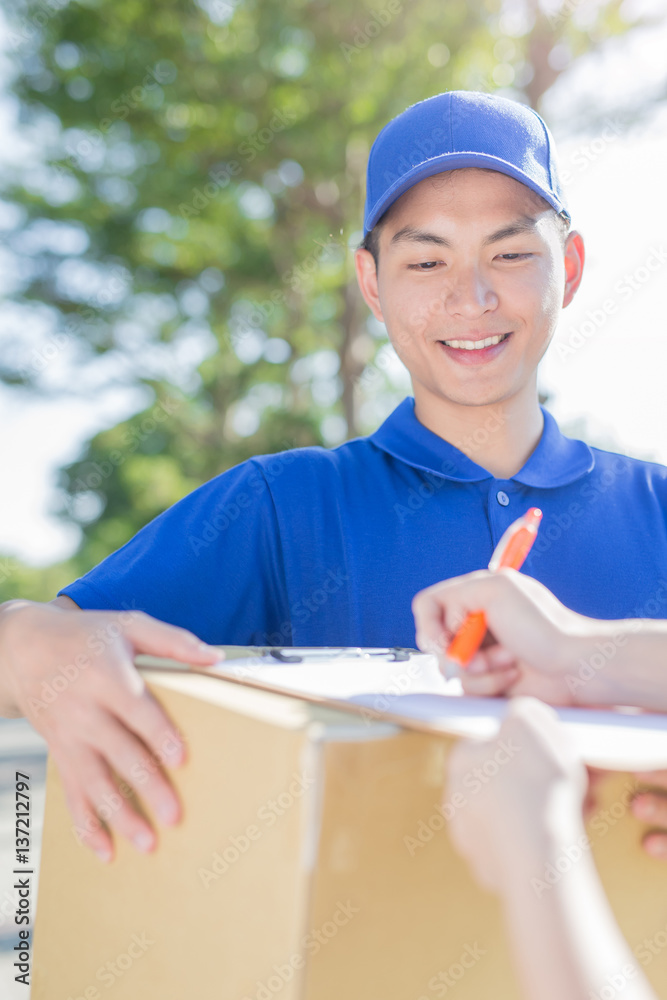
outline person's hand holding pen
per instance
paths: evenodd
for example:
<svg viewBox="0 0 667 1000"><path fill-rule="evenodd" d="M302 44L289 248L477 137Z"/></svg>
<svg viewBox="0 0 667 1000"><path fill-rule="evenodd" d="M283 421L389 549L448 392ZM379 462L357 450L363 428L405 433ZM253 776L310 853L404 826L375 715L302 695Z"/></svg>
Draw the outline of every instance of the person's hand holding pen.
<svg viewBox="0 0 667 1000"><path fill-rule="evenodd" d="M472 696L531 695L553 705L594 706L633 705L648 710L667 712L667 622L637 619L620 621L593 620L569 610L540 582L508 568L493 572L485 570L441 582L418 593L412 603L419 649L437 654L445 674L459 673L465 693ZM632 803L633 814L656 827L644 837L644 846L653 856L667 858L667 770L636 776L654 789L637 794ZM447 658L447 651L457 630L468 614L483 611L489 631L484 645L464 669Z"/></svg>
<svg viewBox="0 0 667 1000"><path fill-rule="evenodd" d="M437 653L443 671L449 676L460 674L466 694L482 696L529 694L555 705L574 705L576 700L567 680L578 655L588 627L594 623L565 607L541 583L512 569L503 568L495 571L483 570L436 584L418 593L412 603L419 649ZM455 636L469 615L484 612L488 632L482 647L464 667L447 655Z"/></svg>
<svg viewBox="0 0 667 1000"><path fill-rule="evenodd" d="M600 706L633 705L651 711L667 711L667 676L663 667L667 653L667 622L644 619L616 621L590 619L567 608L540 582L508 568L492 572L483 570L438 583L418 593L412 603L419 648L436 653L446 674L459 671L466 694L481 696L528 694L558 705ZM484 612L489 632L484 645L464 669L448 659L447 654L453 635L470 612Z"/></svg>
<svg viewBox="0 0 667 1000"><path fill-rule="evenodd" d="M534 506L511 524L505 531L499 540L493 552L488 569L494 571L506 568L517 570L521 568L535 540L542 517L542 511ZM446 651L447 658L462 666L467 666L482 644L487 631L487 624L484 612L480 611L468 612L454 635Z"/></svg>

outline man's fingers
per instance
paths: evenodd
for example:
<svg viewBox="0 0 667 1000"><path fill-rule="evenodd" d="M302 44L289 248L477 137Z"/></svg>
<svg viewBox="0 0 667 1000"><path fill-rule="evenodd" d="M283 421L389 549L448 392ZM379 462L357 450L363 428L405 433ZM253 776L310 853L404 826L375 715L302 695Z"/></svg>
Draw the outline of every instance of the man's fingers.
<svg viewBox="0 0 667 1000"><path fill-rule="evenodd" d="M134 702L130 714L121 713L121 720L138 735L161 764L174 767L185 761L186 751L184 743L176 728L149 690L145 690L141 697Z"/></svg>
<svg viewBox="0 0 667 1000"><path fill-rule="evenodd" d="M587 789L583 804L583 814L586 821L590 819L599 806L599 786L609 779L609 772L601 769L595 768L590 766L586 766L588 781Z"/></svg>
<svg viewBox="0 0 667 1000"><path fill-rule="evenodd" d="M164 824L176 822L181 814L179 800L159 764L173 763L182 757L182 744L157 702L146 689L139 697L133 696L121 685L117 685L119 691L113 705L116 710L126 699L126 711L122 720L107 711L89 710L77 731L80 741L53 752L65 783L80 834L79 840L104 853L110 846L108 835L99 821L130 841L140 850L151 850L156 844L155 834L147 820L136 810L133 798L135 788L151 812ZM136 733L148 733L152 742L150 748Z"/></svg>
<svg viewBox="0 0 667 1000"><path fill-rule="evenodd" d="M642 843L647 853L652 856L660 860L667 860L667 834L658 832L651 832L645 836Z"/></svg>
<svg viewBox="0 0 667 1000"><path fill-rule="evenodd" d="M115 716L125 729L130 730L139 737L163 765L175 767L185 760L186 750L179 732L164 710L147 687L143 679L129 660L122 660L116 665L117 669L105 677L101 682L105 687L105 698L103 704L107 711ZM87 734L91 743L97 743L97 739L91 734Z"/></svg>
<svg viewBox="0 0 667 1000"><path fill-rule="evenodd" d="M636 772L635 777L641 782L653 786L667 790L667 770L657 770L659 771L645 772Z"/></svg>
<svg viewBox="0 0 667 1000"><path fill-rule="evenodd" d="M113 845L111 837L85 796L78 783L68 778L58 764L65 792L66 799L72 820L71 833L77 842L93 850L102 861L109 862L113 857Z"/></svg>
<svg viewBox="0 0 667 1000"><path fill-rule="evenodd" d="M174 766L184 759L185 749L179 733L146 686L143 676L134 668L133 655L140 652L171 658L181 662L208 666L222 659L222 653L186 630L169 625L140 612L105 612L68 610L29 603L14 615L14 627L7 628L2 661L11 664L9 708L21 710L46 737L60 773L80 839L104 855L112 851L110 829L131 839L138 847L150 850L156 838L149 824L134 808L133 789L138 785L147 806L166 822L178 818L179 810L174 793L158 765Z"/></svg>
<svg viewBox="0 0 667 1000"><path fill-rule="evenodd" d="M137 812L132 803L132 790L126 782L117 783L106 761L91 748L79 746L76 752L76 771L70 757L61 755L58 764L68 796L77 811L76 817L84 819L80 828L73 827L73 834L78 841L91 846L101 840L99 830L104 828L100 823L132 842L138 850L149 851L155 846L156 836L149 823Z"/></svg>
<svg viewBox="0 0 667 1000"><path fill-rule="evenodd" d="M122 723L110 715L101 729L96 742L96 749L109 764L115 773L131 788L135 789L151 812L163 823L170 824L177 822L181 816L181 807L176 793L166 777L160 765L160 758L156 759L143 742L128 731ZM123 788L122 784L120 788L122 794Z"/></svg>
<svg viewBox="0 0 667 1000"><path fill-rule="evenodd" d="M643 791L635 795L631 803L632 812L638 819L660 828L667 828L667 795L660 791ZM650 856L660 860L667 860L667 833L659 829L651 831L645 835L642 841L643 847ZM667 790L667 770L660 770L651 772L637 772L634 776L640 781L655 788Z"/></svg>
<svg viewBox="0 0 667 1000"><path fill-rule="evenodd" d="M464 694L480 697L493 697L506 693L517 681L522 674L518 667L510 667L505 669L481 674L471 674L466 670L461 670L461 678Z"/></svg>
<svg viewBox="0 0 667 1000"><path fill-rule="evenodd" d="M171 658L185 662L191 662L200 665L212 664L223 658L223 652L215 647L202 642L197 636L187 630L164 623L143 613L132 613L131 622L124 627L124 634L138 652Z"/></svg>
<svg viewBox="0 0 667 1000"><path fill-rule="evenodd" d="M631 807L634 816L640 820L667 831L667 795L660 789L667 789L667 771L662 770L651 772L637 772L634 777L659 790L641 791L632 798ZM667 832L653 831L644 836L643 844L647 852L656 858L667 859Z"/></svg>
<svg viewBox="0 0 667 1000"><path fill-rule="evenodd" d="M633 814L639 819L659 827L664 827L667 831L667 797L660 793L644 792L640 792L633 799L631 805Z"/></svg>

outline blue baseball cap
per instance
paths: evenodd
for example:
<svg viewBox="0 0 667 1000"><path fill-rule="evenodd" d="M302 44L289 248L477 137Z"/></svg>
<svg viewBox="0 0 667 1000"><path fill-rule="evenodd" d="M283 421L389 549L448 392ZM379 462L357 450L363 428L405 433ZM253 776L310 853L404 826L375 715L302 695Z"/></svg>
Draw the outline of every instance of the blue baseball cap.
<svg viewBox="0 0 667 1000"><path fill-rule="evenodd" d="M515 101L482 92L466 91L450 91L433 96L410 106L386 125L376 137L369 155L364 220L364 237L372 229L383 214L403 193L424 178L449 170L466 167L479 167L499 171L521 182L538 194L560 214L570 219L558 173L553 137L541 117L532 109Z"/></svg>

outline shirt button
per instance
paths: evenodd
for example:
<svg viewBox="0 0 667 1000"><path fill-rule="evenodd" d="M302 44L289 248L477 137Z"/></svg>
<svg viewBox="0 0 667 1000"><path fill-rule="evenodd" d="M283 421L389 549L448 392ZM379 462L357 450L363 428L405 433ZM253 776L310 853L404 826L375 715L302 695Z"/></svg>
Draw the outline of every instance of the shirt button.
<svg viewBox="0 0 667 1000"><path fill-rule="evenodd" d="M499 491L496 495L497 500L500 505L505 507L509 505L510 499L508 495L503 491Z"/></svg>

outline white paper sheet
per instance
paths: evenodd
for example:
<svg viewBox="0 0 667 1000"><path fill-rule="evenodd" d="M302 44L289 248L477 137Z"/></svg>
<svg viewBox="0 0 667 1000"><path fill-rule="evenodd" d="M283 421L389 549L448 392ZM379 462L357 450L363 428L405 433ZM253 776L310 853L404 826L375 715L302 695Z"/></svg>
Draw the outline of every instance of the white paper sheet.
<svg viewBox="0 0 667 1000"><path fill-rule="evenodd" d="M556 712L583 760L591 766L616 770L650 770L667 768L667 715L635 711L601 710L578 708L555 708ZM496 735L508 706L508 700L503 698L476 698L453 694L407 694L394 698L389 710L409 719L425 721L449 733L477 739L493 739ZM360 694L349 699L359 704L374 707L374 695Z"/></svg>
<svg viewBox="0 0 667 1000"><path fill-rule="evenodd" d="M366 706L375 713L389 712L406 720L417 720L446 732L472 738L490 739L496 736L509 702L501 698L472 698L463 695L459 679L445 681L439 670L436 657L420 653L403 662L368 656L361 658L340 656L335 659L286 664L262 656L220 662L212 671L216 674L266 683L291 692L348 700ZM603 710L560 708L556 712L585 762L596 767L623 770L647 770L667 768L667 715L629 710Z"/></svg>

